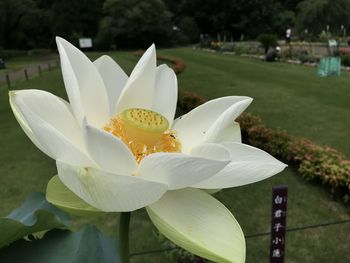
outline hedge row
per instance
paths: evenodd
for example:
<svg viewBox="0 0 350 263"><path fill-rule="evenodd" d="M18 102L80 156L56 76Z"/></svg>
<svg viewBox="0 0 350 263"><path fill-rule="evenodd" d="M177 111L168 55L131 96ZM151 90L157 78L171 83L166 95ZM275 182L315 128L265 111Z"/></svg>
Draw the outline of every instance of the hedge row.
<svg viewBox="0 0 350 263"><path fill-rule="evenodd" d="M244 142L266 151L277 158L297 168L298 173L307 180L319 181L330 187L332 193L340 194L346 202L350 200L350 160L346 160L345 156L337 150L328 147L324 147L317 145L311 141L302 138L298 138L289 134L285 131L274 130L264 125L260 117L247 113L243 113L237 120L240 124L242 132L242 138ZM205 102L206 100L197 94L192 92L180 91L179 95L178 104L179 111L183 112L187 112Z"/></svg>
<svg viewBox="0 0 350 263"><path fill-rule="evenodd" d="M277 131L267 127L263 123L260 118L251 114L242 114L237 120L241 126L243 138L250 144L266 151L272 155L291 164L296 165L298 172L307 180L321 181L323 184L328 185L333 193L339 193L343 195L345 201L349 201L350 187L350 160L346 160L345 156L338 151L329 147L325 147L317 145L311 141L293 136L284 131Z"/></svg>

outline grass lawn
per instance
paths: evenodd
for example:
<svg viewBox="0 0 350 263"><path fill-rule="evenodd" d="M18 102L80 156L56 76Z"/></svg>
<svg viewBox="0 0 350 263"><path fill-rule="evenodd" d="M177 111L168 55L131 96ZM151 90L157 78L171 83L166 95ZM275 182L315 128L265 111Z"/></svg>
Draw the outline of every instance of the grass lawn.
<svg viewBox="0 0 350 263"><path fill-rule="evenodd" d="M350 74L344 74L338 78L321 79L315 76L315 69L299 66L276 63L272 64L226 55L209 53L187 49L173 49L159 51L164 55L184 58L187 65L185 72L179 76L179 87L196 91L208 98L230 95L251 95L255 100L249 110L262 116L269 126L286 129L293 134L309 138L320 144L327 144L350 155L350 142L345 139L348 134L350 108L347 103L350 99L350 94L347 89L350 84ZM217 196L233 213L247 235L269 231L270 223L271 187L280 184L289 184L288 227L296 227L346 219L350 218L349 209L331 198L328 189L304 181L291 167L281 174L262 182L219 192ZM32 191L45 191L46 183L56 172L54 162L36 149L26 137L13 117L9 107L6 86L0 86L0 145L1 149L0 156L1 165L0 170L0 215L4 216L20 204L27 194ZM350 224L327 227L287 233L287 241L286 262L310 262L345 263L350 261L350 257L348 245L350 241ZM139 210L132 216L131 235L131 250L135 252L160 248L160 243L152 233L153 229L144 210ZM14 89L35 88L47 90L59 96L66 97L60 71L56 69L28 82L16 82ZM247 263L268 262L269 244L269 237L247 238ZM117 214L111 214L106 217L93 219L92 222L111 235L115 234L117 227ZM129 74L138 58L129 53L111 53ZM133 257L133 262L166 262L170 260L163 253L150 256L141 256ZM77 228L88 219L74 218L74 225ZM96 58L99 54L91 52L90 57Z"/></svg>
<svg viewBox="0 0 350 263"><path fill-rule="evenodd" d="M6 65L6 69L4 69L0 70L0 74L2 74L13 71L21 69L29 65L29 64L33 64L41 62L46 60L47 58L48 57L41 54L37 54L35 55L26 55L15 57L10 58L5 60Z"/></svg>

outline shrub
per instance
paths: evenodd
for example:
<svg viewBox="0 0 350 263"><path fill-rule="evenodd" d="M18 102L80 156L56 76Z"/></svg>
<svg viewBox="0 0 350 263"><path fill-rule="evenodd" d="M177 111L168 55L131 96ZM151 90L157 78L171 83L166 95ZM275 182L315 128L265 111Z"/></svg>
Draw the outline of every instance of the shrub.
<svg viewBox="0 0 350 263"><path fill-rule="evenodd" d="M234 51L236 55L247 54L248 52L248 48L243 45L235 45L233 48Z"/></svg>
<svg viewBox="0 0 350 263"><path fill-rule="evenodd" d="M277 45L277 36L272 34L260 34L257 39L261 44L264 49L265 49L265 53L267 53L269 48Z"/></svg>
<svg viewBox="0 0 350 263"><path fill-rule="evenodd" d="M185 70L186 66L185 62L183 60L176 58L174 59L161 56L157 56L157 59L170 62L175 73L178 74L182 73Z"/></svg>
<svg viewBox="0 0 350 263"><path fill-rule="evenodd" d="M301 63L305 63L308 62L309 58L309 56L307 52L303 53L302 52L299 56L299 59Z"/></svg>
<svg viewBox="0 0 350 263"><path fill-rule="evenodd" d="M348 201L350 188L350 161L345 159L344 155L338 151L329 147L324 147L317 145L310 141L305 139L292 136L284 131L277 131L267 127L262 123L261 119L249 114L243 114L236 120L240 123L242 131L249 144L264 150L268 152L272 155L284 161L296 166L300 175L307 180L314 180L319 181L330 187L332 192L337 192L343 195L345 201Z"/></svg>
<svg viewBox="0 0 350 263"><path fill-rule="evenodd" d="M186 113L204 103L206 100L194 92L188 91L179 90L177 106L183 113Z"/></svg>
<svg viewBox="0 0 350 263"><path fill-rule="evenodd" d="M322 31L318 36L319 37L319 41L325 42L329 42L327 41L332 38L332 34L329 32Z"/></svg>
<svg viewBox="0 0 350 263"><path fill-rule="evenodd" d="M342 65L344 65L346 67L350 67L350 54L346 54L341 56L341 61Z"/></svg>

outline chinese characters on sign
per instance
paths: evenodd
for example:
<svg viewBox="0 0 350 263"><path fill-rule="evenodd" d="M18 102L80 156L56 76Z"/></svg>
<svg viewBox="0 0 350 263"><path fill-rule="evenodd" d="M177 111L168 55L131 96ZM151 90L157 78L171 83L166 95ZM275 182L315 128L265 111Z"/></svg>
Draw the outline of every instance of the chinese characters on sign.
<svg viewBox="0 0 350 263"><path fill-rule="evenodd" d="M287 204L287 200L288 186L279 186L273 188L272 205L272 211L271 232L270 255L270 263L284 263L285 234L286 228Z"/></svg>

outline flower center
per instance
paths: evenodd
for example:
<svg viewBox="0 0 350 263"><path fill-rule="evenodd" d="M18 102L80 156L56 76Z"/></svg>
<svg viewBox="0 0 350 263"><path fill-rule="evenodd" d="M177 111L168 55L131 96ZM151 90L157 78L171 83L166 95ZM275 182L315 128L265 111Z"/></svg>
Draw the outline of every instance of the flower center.
<svg viewBox="0 0 350 263"><path fill-rule="evenodd" d="M128 109L110 119L109 123L104 128L104 129L122 140L129 148L132 152L137 162L139 162L147 155L157 152L181 152L181 145L176 135L176 132L169 130L169 121L162 115L150 110L135 108L132 109Z"/></svg>

